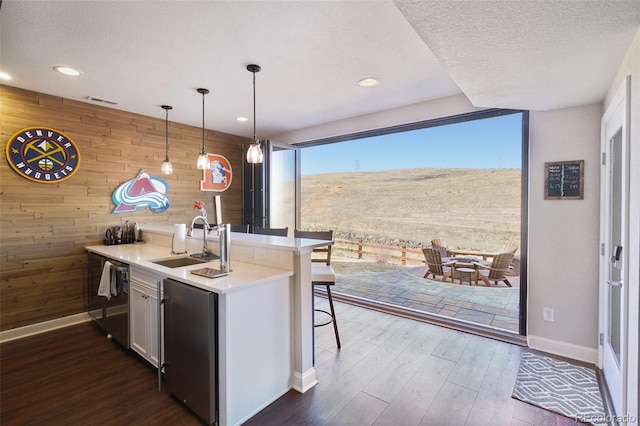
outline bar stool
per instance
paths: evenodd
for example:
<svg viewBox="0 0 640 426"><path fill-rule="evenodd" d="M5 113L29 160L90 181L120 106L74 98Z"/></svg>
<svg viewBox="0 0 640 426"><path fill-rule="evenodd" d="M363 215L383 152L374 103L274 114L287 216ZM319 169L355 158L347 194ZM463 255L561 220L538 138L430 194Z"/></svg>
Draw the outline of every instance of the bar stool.
<svg viewBox="0 0 640 426"><path fill-rule="evenodd" d="M340 350L341 345L335 312L331 292L331 286L335 285L336 273L330 265L331 253L331 244L324 247L318 247L313 249L313 253L321 253L322 256L312 257L312 265L311 278L313 287L321 285L325 286L330 307L330 311L314 308L314 312L322 312L326 314L331 318L327 321L319 324L315 324L315 313L314 316L314 327L319 327L331 324L333 325L337 346ZM322 240L333 241L333 231L304 231L294 230L294 238L304 238Z"/></svg>

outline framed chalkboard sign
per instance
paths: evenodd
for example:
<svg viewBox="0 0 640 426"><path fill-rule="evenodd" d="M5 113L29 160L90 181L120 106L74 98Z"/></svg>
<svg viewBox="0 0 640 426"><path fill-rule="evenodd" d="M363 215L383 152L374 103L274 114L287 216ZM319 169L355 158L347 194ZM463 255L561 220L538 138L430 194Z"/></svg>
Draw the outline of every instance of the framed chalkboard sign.
<svg viewBox="0 0 640 426"><path fill-rule="evenodd" d="M544 199L577 199L582 200L584 197L583 185L584 171L584 160L578 160L576 161L552 162L545 163L545 192Z"/></svg>

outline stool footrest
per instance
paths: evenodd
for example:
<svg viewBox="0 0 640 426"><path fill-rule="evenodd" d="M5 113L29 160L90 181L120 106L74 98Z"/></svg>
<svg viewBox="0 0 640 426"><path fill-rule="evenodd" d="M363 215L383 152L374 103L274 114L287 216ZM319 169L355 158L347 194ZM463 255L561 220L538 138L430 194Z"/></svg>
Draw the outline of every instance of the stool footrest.
<svg viewBox="0 0 640 426"><path fill-rule="evenodd" d="M326 322L318 324L315 324L314 322L314 327L319 327L328 325L333 323L334 319L334 316L329 312L325 310L319 309L314 309L314 311L319 312L321 312L328 315L330 318L330 320Z"/></svg>

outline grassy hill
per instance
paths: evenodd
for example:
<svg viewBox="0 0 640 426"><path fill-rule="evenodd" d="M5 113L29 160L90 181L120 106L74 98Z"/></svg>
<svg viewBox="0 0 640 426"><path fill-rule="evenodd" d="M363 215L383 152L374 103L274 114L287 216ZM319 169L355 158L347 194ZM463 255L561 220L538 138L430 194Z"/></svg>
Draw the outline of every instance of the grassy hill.
<svg viewBox="0 0 640 426"><path fill-rule="evenodd" d="M302 227L310 229L334 229L338 238L371 242L384 245L398 245L405 244L409 247L429 246L431 238L444 238L452 248L486 251L498 251L506 242L520 242L520 207L521 169L473 169L421 168L378 172L361 172L307 175L302 176Z"/></svg>

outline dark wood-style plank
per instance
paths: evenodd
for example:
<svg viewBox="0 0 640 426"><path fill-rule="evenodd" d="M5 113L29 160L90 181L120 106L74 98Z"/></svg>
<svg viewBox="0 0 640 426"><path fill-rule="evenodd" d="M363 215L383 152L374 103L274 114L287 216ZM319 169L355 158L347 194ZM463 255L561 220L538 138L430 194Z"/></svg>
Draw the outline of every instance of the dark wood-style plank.
<svg viewBox="0 0 640 426"><path fill-rule="evenodd" d="M562 425L577 424L572 420L512 399L511 395L523 348L404 318L396 317L336 302L338 320L344 337L342 350L336 350L332 327L317 328L316 367L319 384L304 394L291 390L247 421L246 425L272 426L291 425L388 425L451 424L472 426L481 425ZM166 391L157 392L156 372L135 355L109 340L90 324L80 324L51 332L0 344L0 421L1 425L48 424L83 424L120 425L125 424L196 425L202 422Z"/></svg>
<svg viewBox="0 0 640 426"><path fill-rule="evenodd" d="M474 426L479 425L502 425L577 424L573 420L515 400L511 396L523 347L390 315L335 302L343 347L339 352L336 348L333 331L329 326L316 329L316 368L319 384L304 395L291 391L247 421L246 425L380 425L431 425L450 424Z"/></svg>
<svg viewBox="0 0 640 426"><path fill-rule="evenodd" d="M147 367L138 357L123 349L88 323L85 323L30 337L0 344L1 367L0 372L0 424L5 425L46 424L100 424L104 425L133 424L156 424L197 425L202 423L164 390L158 393L155 370Z"/></svg>

